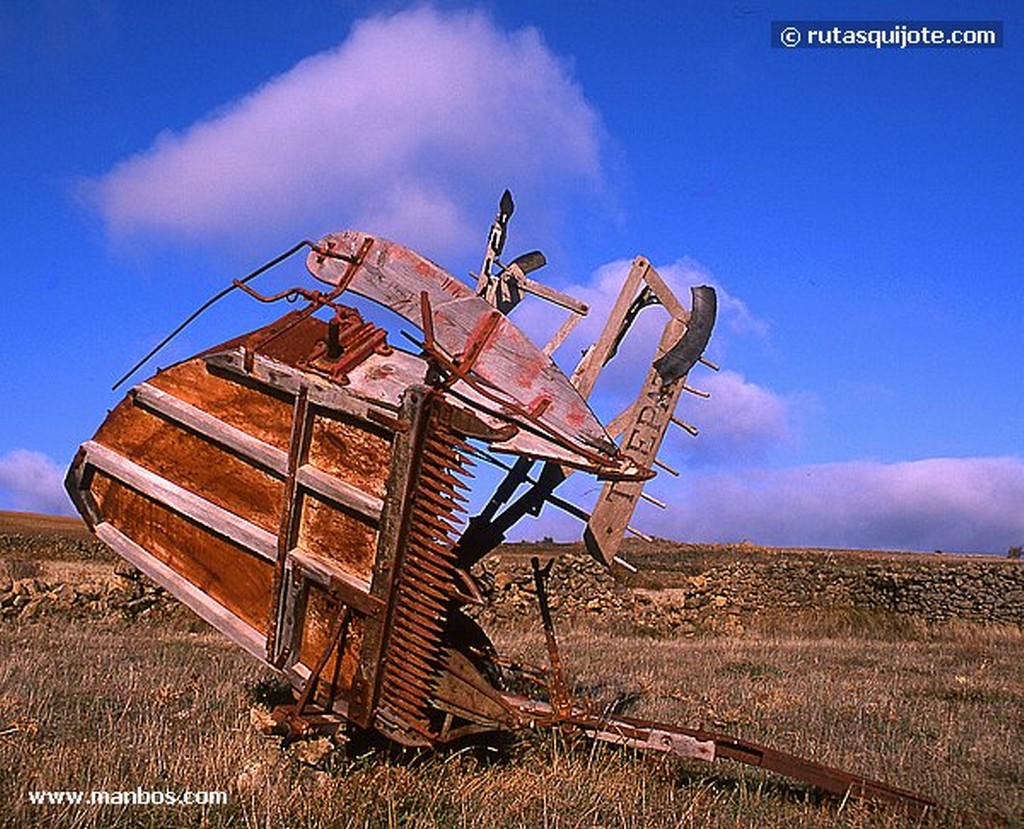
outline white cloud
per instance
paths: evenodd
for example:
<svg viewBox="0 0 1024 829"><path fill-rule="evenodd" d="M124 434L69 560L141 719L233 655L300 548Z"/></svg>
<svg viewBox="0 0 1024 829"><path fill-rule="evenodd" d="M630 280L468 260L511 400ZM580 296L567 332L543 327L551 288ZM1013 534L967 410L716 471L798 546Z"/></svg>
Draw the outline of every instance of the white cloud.
<svg viewBox="0 0 1024 829"><path fill-rule="evenodd" d="M10 509L48 514L73 514L72 506L63 488L64 470L44 454L23 449L17 449L0 456L0 500Z"/></svg>
<svg viewBox="0 0 1024 829"><path fill-rule="evenodd" d="M1024 543L1024 460L1016 457L986 457L978 458L938 458L892 463L857 461L773 469L757 468L689 473L668 494L655 483L650 489L671 504L665 513L646 512L637 526L664 537L710 541L748 540L768 545L906 549L1004 553L1010 545Z"/></svg>
<svg viewBox="0 0 1024 829"><path fill-rule="evenodd" d="M791 447L797 443L799 416L805 408L803 396L783 396L748 380L740 372L724 369L717 374L704 373L692 383L712 396L707 399L684 397L677 408L678 417L696 424L701 432L696 440L680 433L679 440L672 440L668 446L681 449L687 465L721 464L743 466L762 459L765 454L776 447Z"/></svg>
<svg viewBox="0 0 1024 829"><path fill-rule="evenodd" d="M601 189L601 128L598 115L584 98L566 63L553 54L533 27L504 33L482 12L444 13L424 7L360 21L339 48L309 57L249 95L203 118L182 132L161 134L149 149L122 162L83 188L116 239L146 234L210 241L306 235L350 226L386 235L436 256L482 244L481 216L490 217L496 197L507 184L518 194Z"/></svg>
<svg viewBox="0 0 1024 829"><path fill-rule="evenodd" d="M799 437L798 423L813 401L810 395L781 395L744 377L742 373L728 368L716 373L700 365L691 374L688 384L711 394L710 400L684 394L677 410L681 418L697 424L701 434L698 441L672 429L665 440L668 452L681 451L687 464L725 463L734 467L761 460L772 448L795 446ZM650 365L668 313L661 308L647 308L640 313L613 361L607 365L594 392L593 402L606 422L632 401ZM709 283L717 290L719 311L709 351L719 350L730 340L746 337L767 340L770 324L754 314L744 302L720 286L700 264L686 257L666 265L656 265L656 270L684 305L690 305L690 287ZM619 260L598 267L585 284L570 285L565 291L590 305L590 311L555 355L563 369L570 373L584 348L597 340L629 271L631 261ZM538 342L545 342L567 312L552 313L550 305L528 298L515 312L515 321Z"/></svg>
<svg viewBox="0 0 1024 829"><path fill-rule="evenodd" d="M649 534L681 541L729 543L744 540L770 546L993 553L1003 555L1010 546L1024 544L1024 459L1017 457L982 457L974 458L938 458L892 463L854 461L776 469L756 468L718 470L682 468L678 480L661 473L646 489L668 504L664 511L641 502L630 524ZM582 523L547 505L539 520L519 523L511 538L538 538L547 535L564 542L581 538ZM559 494L583 506L593 500L599 486L573 475Z"/></svg>

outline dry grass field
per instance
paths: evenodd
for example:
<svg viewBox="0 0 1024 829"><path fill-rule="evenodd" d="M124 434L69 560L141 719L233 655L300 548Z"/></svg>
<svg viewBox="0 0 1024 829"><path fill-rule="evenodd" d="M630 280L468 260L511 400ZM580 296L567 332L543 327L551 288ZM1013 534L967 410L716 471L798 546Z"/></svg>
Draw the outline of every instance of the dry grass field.
<svg viewBox="0 0 1024 829"><path fill-rule="evenodd" d="M353 743L311 764L250 725L251 711L273 678L242 652L184 612L91 620L52 612L30 620L0 621L0 826L419 827L873 827L918 825L891 808L824 800L805 787L724 761L715 765L659 759L587 743L565 734L526 734L499 748L471 748L423 757L393 755ZM832 618L793 617L770 626L751 625L741 636L641 637L600 620L558 632L576 694L627 713L726 732L921 792L949 807L927 823L936 826L1024 825L1024 633L1018 628L953 625L929 627L904 620L838 613ZM214 806L35 805L31 791L225 791L228 803ZM491 631L500 649L512 660L544 664L542 634L535 626L508 623Z"/></svg>

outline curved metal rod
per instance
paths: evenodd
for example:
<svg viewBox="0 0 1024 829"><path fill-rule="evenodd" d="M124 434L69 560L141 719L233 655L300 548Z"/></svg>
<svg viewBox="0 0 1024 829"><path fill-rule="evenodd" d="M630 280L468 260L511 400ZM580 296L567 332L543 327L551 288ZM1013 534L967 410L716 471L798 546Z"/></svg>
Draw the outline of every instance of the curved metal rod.
<svg viewBox="0 0 1024 829"><path fill-rule="evenodd" d="M131 376L151 359L200 315L210 307L233 291L290 257L305 247L309 247L320 255L349 262L353 261L354 257L325 250L310 240L304 239L283 253L265 263L241 279L234 281L201 305L123 375L112 385L112 390L116 390Z"/></svg>

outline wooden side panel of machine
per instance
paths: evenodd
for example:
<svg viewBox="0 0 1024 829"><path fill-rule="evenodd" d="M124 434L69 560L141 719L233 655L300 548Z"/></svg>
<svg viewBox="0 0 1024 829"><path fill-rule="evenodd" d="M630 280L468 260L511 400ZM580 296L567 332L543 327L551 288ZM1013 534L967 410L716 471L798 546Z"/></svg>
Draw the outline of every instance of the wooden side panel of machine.
<svg viewBox="0 0 1024 829"><path fill-rule="evenodd" d="M306 393L306 377L292 365L278 365L289 381L278 387L243 373L217 368L209 353L166 369L133 389L80 450L68 476L68 490L101 539L250 653L283 669L298 688L315 673L311 698L344 713L363 650L366 621L381 615L381 603L369 594L385 498L394 436L387 427L324 402L347 393L334 385L328 395Z"/></svg>

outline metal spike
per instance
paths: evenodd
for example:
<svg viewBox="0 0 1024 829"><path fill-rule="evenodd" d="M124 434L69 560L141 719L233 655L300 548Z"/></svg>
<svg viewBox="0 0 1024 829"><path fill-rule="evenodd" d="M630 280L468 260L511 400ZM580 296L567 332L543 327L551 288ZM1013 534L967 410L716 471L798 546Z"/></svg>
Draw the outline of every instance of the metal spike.
<svg viewBox="0 0 1024 829"><path fill-rule="evenodd" d="M449 598L448 596L443 596L432 595L425 590L422 585L411 585L404 582L399 589L399 595L404 598L403 608L422 611L423 615L432 615L443 611Z"/></svg>
<svg viewBox="0 0 1024 829"><path fill-rule="evenodd" d="M654 465L662 469L674 477L678 477L680 473L676 470L665 463L659 459L655 458L653 461Z"/></svg>
<svg viewBox="0 0 1024 829"><path fill-rule="evenodd" d="M435 614L429 613L416 614L415 611L404 607L400 607L395 610L396 615L404 621L417 625L439 639L443 634L443 629L442 619L437 618Z"/></svg>
<svg viewBox="0 0 1024 829"><path fill-rule="evenodd" d="M465 438L458 433L444 427L438 427L433 430L431 434L427 439L428 443L432 443L443 442L443 445L461 448L465 448L473 446Z"/></svg>
<svg viewBox="0 0 1024 829"><path fill-rule="evenodd" d="M410 532L414 534L437 554L445 558L455 559L452 551L451 540L447 536L455 532L450 526L441 528L434 523L421 522L410 527Z"/></svg>
<svg viewBox="0 0 1024 829"><path fill-rule="evenodd" d="M453 532L450 528L446 531L433 526L417 526L415 535L410 534L410 541L413 545L421 544L429 548L432 555L440 557L444 561L454 560L454 555L451 551L454 542L450 536Z"/></svg>
<svg viewBox="0 0 1024 829"><path fill-rule="evenodd" d="M417 557L415 560L407 560L403 571L417 575L422 574L436 582L438 586L447 585L454 574L452 568L447 568L440 566L435 562L429 559Z"/></svg>
<svg viewBox="0 0 1024 829"><path fill-rule="evenodd" d="M448 521L446 516L437 514L433 512L420 508L422 504L418 502L413 519L417 526L426 529L431 529L446 534L452 533L454 530L453 524Z"/></svg>
<svg viewBox="0 0 1024 829"><path fill-rule="evenodd" d="M649 494L644 491L640 491L640 497L645 500L661 509L666 509L667 505L662 501Z"/></svg>
<svg viewBox="0 0 1024 829"><path fill-rule="evenodd" d="M436 647L432 650L417 650L413 644L407 641L400 642L396 640L393 647L389 647L388 660L395 669L408 670L425 678L432 675L437 669L438 651Z"/></svg>
<svg viewBox="0 0 1024 829"><path fill-rule="evenodd" d="M417 685L429 683L430 679L436 675L439 669L439 658L437 653L428 653L414 652L409 645L403 645L400 652L396 651L389 653L389 659L393 660L393 667L395 671L399 671L403 675L415 680Z"/></svg>
<svg viewBox="0 0 1024 829"><path fill-rule="evenodd" d="M442 477L434 470L424 465L421 471L421 477L426 477L438 485L452 487L448 492L452 498L464 503L468 502L468 498L456 490L468 491L470 489L462 482L455 478L448 480Z"/></svg>
<svg viewBox="0 0 1024 829"><path fill-rule="evenodd" d="M400 715L396 718L403 725L413 720L423 720L423 709L428 690L415 694L419 699L408 699L396 689L390 693L386 693L386 703L393 709L397 709L392 713Z"/></svg>
<svg viewBox="0 0 1024 829"><path fill-rule="evenodd" d="M424 620L419 618L413 619L406 616L400 617L401 627L410 631L417 636L423 639L424 642L436 647L443 635L443 629L434 629L432 625L429 626Z"/></svg>
<svg viewBox="0 0 1024 829"><path fill-rule="evenodd" d="M454 456L458 454L460 448L456 445L459 439L450 433L445 434L436 429L425 438L424 445L424 451L430 454L445 456Z"/></svg>
<svg viewBox="0 0 1024 829"><path fill-rule="evenodd" d="M417 497L422 499L434 505L444 513L444 517L453 517L457 514L466 512L465 508L460 504L445 497L445 494L422 489L417 493Z"/></svg>
<svg viewBox="0 0 1024 829"><path fill-rule="evenodd" d="M437 659L435 655L417 653L409 643L405 643L399 648L394 648L389 651L389 659L391 659L394 670L413 678L425 680L437 671Z"/></svg>
<svg viewBox="0 0 1024 829"><path fill-rule="evenodd" d="M417 676L401 669L396 664L388 673L383 681L402 696L410 695L414 697L426 695L429 687L429 681L427 676Z"/></svg>
<svg viewBox="0 0 1024 829"><path fill-rule="evenodd" d="M619 556L614 556L612 562L618 564L633 573L638 572L638 568Z"/></svg>
<svg viewBox="0 0 1024 829"><path fill-rule="evenodd" d="M425 526L420 523L410 523L410 535L426 546L433 553L439 556L444 560L454 560L454 553L452 545L444 541L450 541L448 538L443 541L436 539L430 534L432 527Z"/></svg>
<svg viewBox="0 0 1024 829"><path fill-rule="evenodd" d="M626 531L640 538L645 541L650 542L654 541L652 537L635 528L631 526L627 525L626 527Z"/></svg>
<svg viewBox="0 0 1024 829"><path fill-rule="evenodd" d="M429 675L417 676L410 672L402 672L397 670L389 671L386 681L389 685L398 686L397 690L403 690L414 698L417 697L425 697L429 692L430 688Z"/></svg>
<svg viewBox="0 0 1024 829"><path fill-rule="evenodd" d="M404 572L402 578L403 586L416 586L418 590L436 599L440 602L445 602L451 598L451 592L424 572L414 574L410 572Z"/></svg>
<svg viewBox="0 0 1024 829"><path fill-rule="evenodd" d="M430 572L445 583L450 579L454 563L454 556L446 546L441 552L424 548L420 541L411 537L408 544L406 562L402 567L414 567L422 565Z"/></svg>
<svg viewBox="0 0 1024 829"><path fill-rule="evenodd" d="M427 637L411 625L402 625L401 630L404 636L414 641L429 651L436 651L439 643L438 636Z"/></svg>
<svg viewBox="0 0 1024 829"><path fill-rule="evenodd" d="M670 419L672 423L683 429L691 435L695 437L699 435L699 429L694 425L672 416Z"/></svg>
<svg viewBox="0 0 1024 829"><path fill-rule="evenodd" d="M407 636L398 636L399 632L395 631L393 644L399 646L391 651L390 656L400 661L407 656L420 664L425 669L432 672L436 667L438 656L438 644L428 647L413 641Z"/></svg>
<svg viewBox="0 0 1024 829"><path fill-rule="evenodd" d="M424 455L422 461L422 466L435 472L445 480L453 483L460 480L457 474L452 468L452 464L445 463L443 460L432 456Z"/></svg>

